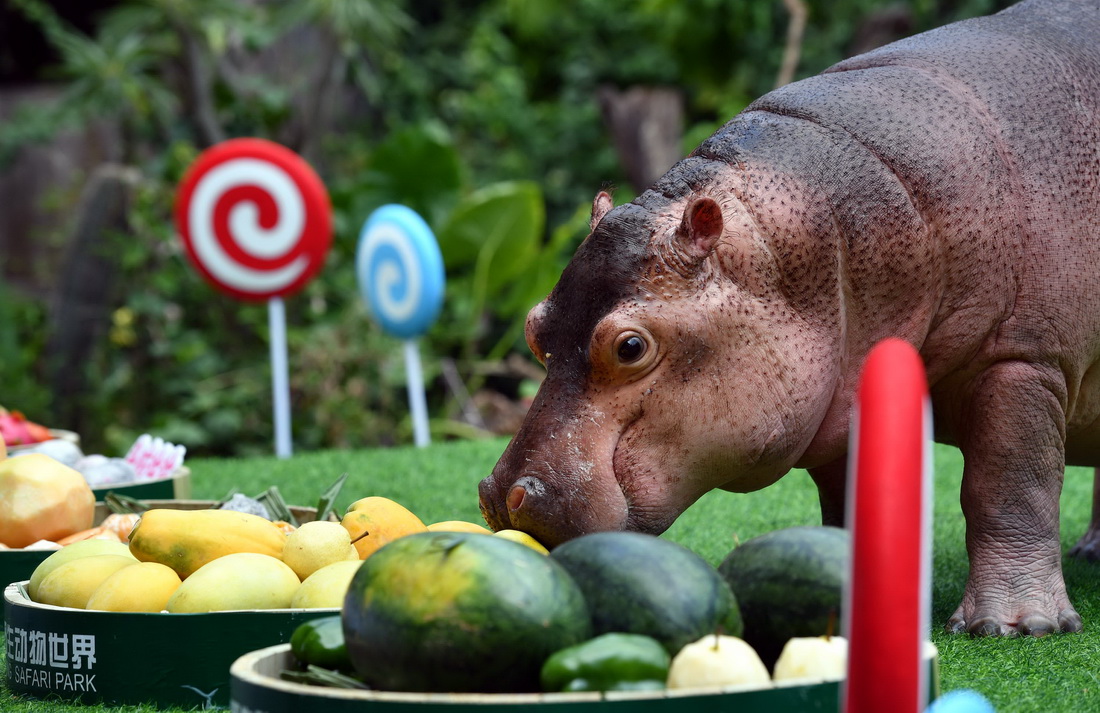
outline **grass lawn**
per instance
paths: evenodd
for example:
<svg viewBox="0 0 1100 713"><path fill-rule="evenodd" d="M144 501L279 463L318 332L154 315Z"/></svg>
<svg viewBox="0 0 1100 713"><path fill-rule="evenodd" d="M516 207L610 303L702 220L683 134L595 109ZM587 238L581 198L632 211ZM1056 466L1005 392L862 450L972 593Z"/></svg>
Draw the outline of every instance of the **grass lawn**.
<svg viewBox="0 0 1100 713"><path fill-rule="evenodd" d="M1100 566L1066 562L1065 572L1070 594L1086 625L1083 634L1050 636L1042 639L978 639L943 633L941 627L957 606L968 571L963 539L964 524L958 501L962 462L957 450L936 446L934 575L932 639L940 649L942 689L972 687L990 698L999 713L1073 713L1100 709ZM507 441L447 443L424 449L406 448L379 450L303 453L285 461L272 459L188 461L193 473L195 499L219 499L234 487L250 495L277 484L288 503L313 506L320 491L344 471L350 474L338 506L368 495L384 495L405 504L427 522L451 519L480 520L476 491L477 482L489 472ZM686 545L717 565L738 539L743 540L777 528L819 522L816 492L806 473L796 470L768 489L753 494L709 493L672 526L666 537ZM1062 498L1062 550L1072 545L1087 524L1091 497L1091 470L1069 469ZM21 713L49 711L145 711L144 707L73 706L16 699L0 684L0 710Z"/></svg>

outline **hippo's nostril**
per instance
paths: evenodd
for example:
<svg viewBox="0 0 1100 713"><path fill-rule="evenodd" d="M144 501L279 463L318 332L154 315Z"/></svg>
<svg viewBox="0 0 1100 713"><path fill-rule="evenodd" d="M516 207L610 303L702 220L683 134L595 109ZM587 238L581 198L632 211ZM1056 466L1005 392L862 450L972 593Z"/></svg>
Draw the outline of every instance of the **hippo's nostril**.
<svg viewBox="0 0 1100 713"><path fill-rule="evenodd" d="M515 485L510 490L507 497L507 507L509 511L514 511L520 508L526 495L526 489L521 485Z"/></svg>

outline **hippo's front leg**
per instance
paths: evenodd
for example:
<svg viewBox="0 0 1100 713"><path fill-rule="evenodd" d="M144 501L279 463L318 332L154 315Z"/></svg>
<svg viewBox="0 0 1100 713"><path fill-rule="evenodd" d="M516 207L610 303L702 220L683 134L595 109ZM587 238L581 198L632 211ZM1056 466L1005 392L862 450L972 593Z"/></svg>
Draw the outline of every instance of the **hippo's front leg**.
<svg viewBox="0 0 1100 713"><path fill-rule="evenodd" d="M961 414L959 444L965 459L961 501L967 524L966 541L971 568L961 605L949 621L947 630L981 635L1041 635L1056 631L1080 631L1081 619L1068 600L1061 568L1059 533L1059 497L1064 471L1065 411L1065 383L1061 373L1055 368L1010 360L990 366L973 381Z"/></svg>

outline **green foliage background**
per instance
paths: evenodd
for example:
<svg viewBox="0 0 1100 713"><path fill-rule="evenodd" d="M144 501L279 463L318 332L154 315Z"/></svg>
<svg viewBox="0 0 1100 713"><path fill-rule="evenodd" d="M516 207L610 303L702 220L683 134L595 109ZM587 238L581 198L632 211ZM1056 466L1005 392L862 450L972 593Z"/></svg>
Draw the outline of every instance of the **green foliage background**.
<svg viewBox="0 0 1100 713"><path fill-rule="evenodd" d="M185 260L170 221L174 189L187 166L216 134L295 137L330 189L337 231L322 275L287 302L295 444L298 449L346 448L407 442L410 433L399 344L370 323L358 293L353 264L359 228L371 210L389 201L408 204L423 214L441 241L449 282L444 313L421 344L429 380L429 405L436 437L485 435L455 420L462 404L439 377L442 359L452 359L467 388L475 392L508 354L526 354L521 328L526 311L549 290L585 231L590 198L603 186L616 187L617 202L632 198L600 115L596 94L601 85L673 85L685 92L685 153L755 97L774 87L789 16L779 0L473 0L456 4L421 0L351 3L329 0L248 4L227 0L124 0L101 17L94 35L86 36L66 25L42 0L13 0L13 5L42 29L62 59L49 75L68 88L58 107L27 107L0 128L0 162L29 143L106 116L118 120L125 162L140 168L142 179L125 234L107 237L102 248L117 258L121 270L106 336L84 368L95 392L81 407L88 450L118 453L143 432L152 432L206 456L270 453L271 413L266 308L232 301L207 286ZM0 402L52 427L62 394L49 394L42 351L50 326L47 307L0 286ZM304 25L322 36L329 85L358 97L359 110L314 132L293 100L312 88L258 74L241 77L212 71L235 52L262 52ZM856 28L883 4L872 0L811 1L797 77L809 75L846 56ZM914 0L908 4L914 32L1007 5L993 0ZM191 51L202 57L211 113L204 116L175 84ZM532 387L514 380L497 386L513 399ZM71 212L71 202L60 201L57 210Z"/></svg>

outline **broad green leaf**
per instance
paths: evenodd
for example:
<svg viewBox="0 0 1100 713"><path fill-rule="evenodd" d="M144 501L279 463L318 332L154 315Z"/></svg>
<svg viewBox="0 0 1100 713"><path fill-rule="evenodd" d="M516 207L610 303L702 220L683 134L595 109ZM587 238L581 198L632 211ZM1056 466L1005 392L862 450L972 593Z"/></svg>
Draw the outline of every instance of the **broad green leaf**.
<svg viewBox="0 0 1100 713"><path fill-rule="evenodd" d="M508 182L490 185L463 199L438 235L446 267L454 270L473 264L479 289L485 296L494 296L527 270L539 253L545 222L545 212L541 189L534 182Z"/></svg>

